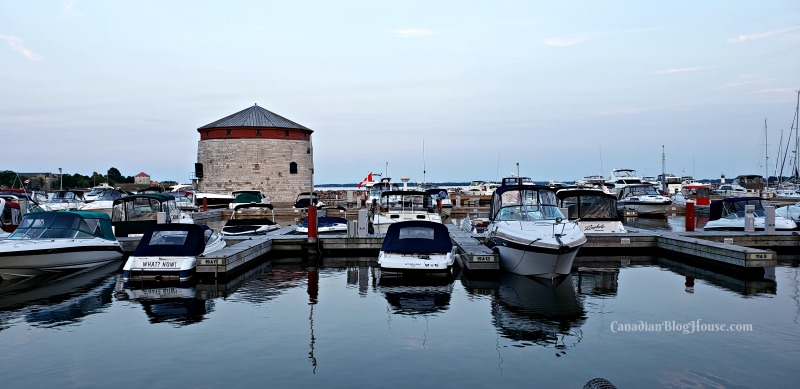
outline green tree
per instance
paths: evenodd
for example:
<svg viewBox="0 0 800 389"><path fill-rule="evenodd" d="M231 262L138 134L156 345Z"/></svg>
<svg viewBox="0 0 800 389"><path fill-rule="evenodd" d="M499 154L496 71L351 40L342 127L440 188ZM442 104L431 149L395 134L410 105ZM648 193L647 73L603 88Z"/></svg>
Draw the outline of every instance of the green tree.
<svg viewBox="0 0 800 389"><path fill-rule="evenodd" d="M16 173L12 171L8 170L3 170L5 171L0 171L0 187L11 187L16 179Z"/></svg>
<svg viewBox="0 0 800 389"><path fill-rule="evenodd" d="M111 167L108 171L108 179L110 185L112 185L116 183L120 183L124 182L124 177L117 168L113 167Z"/></svg>

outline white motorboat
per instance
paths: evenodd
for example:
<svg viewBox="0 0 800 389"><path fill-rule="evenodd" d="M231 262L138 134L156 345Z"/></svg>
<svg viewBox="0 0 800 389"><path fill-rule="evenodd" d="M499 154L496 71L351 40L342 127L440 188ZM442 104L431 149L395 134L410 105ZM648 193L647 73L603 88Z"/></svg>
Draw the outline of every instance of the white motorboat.
<svg viewBox="0 0 800 389"><path fill-rule="evenodd" d="M264 203L244 203L236 205L230 218L221 229L221 234L225 237L260 235L279 229L281 227L275 221L273 205ZM252 214L247 214L248 211L260 211L264 209L269 210L272 214L272 218L262 217L252 217Z"/></svg>
<svg viewBox="0 0 800 389"><path fill-rule="evenodd" d="M301 192L296 198L293 208L298 209L306 209L312 204L317 207L321 207L325 205L324 203L320 201L317 193L315 191L313 194L310 192Z"/></svg>
<svg viewBox="0 0 800 389"><path fill-rule="evenodd" d="M468 186L462 189L462 193L465 195L480 196L490 196L499 185L498 184L485 181L481 180L472 180Z"/></svg>
<svg viewBox="0 0 800 389"><path fill-rule="evenodd" d="M450 239L448 227L440 223L426 220L411 220L391 224L383 241L377 261L381 271L381 277L389 275L451 275L452 268L455 258L455 249Z"/></svg>
<svg viewBox="0 0 800 389"><path fill-rule="evenodd" d="M642 178L638 177L634 169L612 169L609 179L605 181L606 187L613 193L618 193L620 189L628 185L643 184Z"/></svg>
<svg viewBox="0 0 800 389"><path fill-rule="evenodd" d="M377 182L368 182L366 185L368 189L369 195L366 201L368 207L374 202L375 203L379 202L381 198L381 194L385 191L400 190L399 185L391 182L391 178L385 177L386 178L381 178L381 180Z"/></svg>
<svg viewBox="0 0 800 389"><path fill-rule="evenodd" d="M440 215L444 218L449 217L452 211L453 205L450 197L445 189L437 188L432 188L424 190L431 196L433 203L437 205Z"/></svg>
<svg viewBox="0 0 800 389"><path fill-rule="evenodd" d="M706 231L715 230L742 231L745 229L746 212L746 205L754 205L754 230L764 230L766 215L763 199L758 197L739 197L737 198L728 198L712 201L710 205L709 216L709 220L702 229ZM778 215L776 208L775 225L775 230L793 230L797 228L797 224L792 220Z"/></svg>
<svg viewBox="0 0 800 389"><path fill-rule="evenodd" d="M85 204L84 191L72 190L60 190L53 193L46 203L39 204L43 209L47 211L74 210L80 210Z"/></svg>
<svg viewBox="0 0 800 389"><path fill-rule="evenodd" d="M119 199L128 195L129 193L112 188L110 189L103 189L94 200L86 202L80 209L84 211L99 212L104 212L110 215L114 204L115 200Z"/></svg>
<svg viewBox="0 0 800 389"><path fill-rule="evenodd" d="M37 212L25 214L16 230L4 240L0 241L0 277L5 278L27 277L67 270L82 269L102 265L122 258L123 250L113 233L110 219L106 213L74 211L61 211L57 212Z"/></svg>
<svg viewBox="0 0 800 389"><path fill-rule="evenodd" d="M620 212L633 211L640 217L665 217L668 211L672 201L669 197L659 194L653 186L649 184L630 184L620 188L617 194L617 207Z"/></svg>
<svg viewBox="0 0 800 389"><path fill-rule="evenodd" d="M151 193L149 194L136 194L123 197L114 200L111 215L112 227L113 225L115 237L142 236L150 226L159 222L164 223L179 223L194 224L192 217L187 213L180 211L177 207L176 198L170 194L164 193ZM159 220L160 213L163 219Z"/></svg>
<svg viewBox="0 0 800 389"><path fill-rule="evenodd" d="M317 234L328 234L347 233L347 219L343 217L334 217L322 216L317 218ZM295 230L296 233L304 234L308 234L308 220L301 221Z"/></svg>
<svg viewBox="0 0 800 389"><path fill-rule="evenodd" d="M92 201L96 200L99 195L106 189L115 189L106 183L102 183L102 184L92 187L89 192L85 193L84 196L85 201Z"/></svg>
<svg viewBox="0 0 800 389"><path fill-rule="evenodd" d="M780 216L784 218L792 220L796 223L800 222L800 202L788 205L776 208L775 212L776 216Z"/></svg>
<svg viewBox="0 0 800 389"><path fill-rule="evenodd" d="M537 185L505 185L498 188L493 195L490 207L491 222L487 229L486 244L499 254L501 269L527 276L534 276L552 279L570 273L574 259L580 248L586 241L586 237L576 222L567 220L558 208L555 192L548 187Z"/></svg>
<svg viewBox="0 0 800 389"><path fill-rule="evenodd" d="M617 204L615 196L600 189L572 188L565 188L557 191L558 204L561 209L567 209L567 216L569 220L576 220L581 230L585 233L627 233L622 221L622 217L617 210Z"/></svg>
<svg viewBox="0 0 800 389"><path fill-rule="evenodd" d="M386 191L382 192L380 202L377 209L372 210L372 215L370 219L370 223L371 233L386 233L391 225L402 221L417 220L424 220L441 223L441 217L433 204L430 196L425 191L411 190L401 190L399 191Z"/></svg>
<svg viewBox="0 0 800 389"><path fill-rule="evenodd" d="M152 224L142 237L135 251L127 260L123 267L123 282L134 280L170 280L187 281L194 275L198 258L207 255L224 248L226 244L220 235L204 225L176 223L167 224Z"/></svg>
<svg viewBox="0 0 800 389"><path fill-rule="evenodd" d="M659 175L655 181L657 182L656 186L659 192L663 194L673 195L678 193L681 191L683 183L682 182L682 178L675 175L671 173L666 173L662 175Z"/></svg>

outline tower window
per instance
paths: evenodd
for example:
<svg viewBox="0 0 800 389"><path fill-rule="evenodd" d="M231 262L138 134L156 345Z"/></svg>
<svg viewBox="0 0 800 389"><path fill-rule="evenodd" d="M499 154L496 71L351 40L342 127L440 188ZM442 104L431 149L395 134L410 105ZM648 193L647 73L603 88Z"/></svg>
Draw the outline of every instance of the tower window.
<svg viewBox="0 0 800 389"><path fill-rule="evenodd" d="M232 132L232 130L228 129L227 131L226 129L226 134L227 136L231 136Z"/></svg>
<svg viewBox="0 0 800 389"><path fill-rule="evenodd" d="M289 165L289 173L292 174L297 174L298 171L296 162L291 162Z"/></svg>
<svg viewBox="0 0 800 389"><path fill-rule="evenodd" d="M256 129L256 136L260 136L262 135L261 133L261 129Z"/></svg>
<svg viewBox="0 0 800 389"><path fill-rule="evenodd" d="M288 137L289 135L289 131L287 130L285 130L285 136Z"/></svg>

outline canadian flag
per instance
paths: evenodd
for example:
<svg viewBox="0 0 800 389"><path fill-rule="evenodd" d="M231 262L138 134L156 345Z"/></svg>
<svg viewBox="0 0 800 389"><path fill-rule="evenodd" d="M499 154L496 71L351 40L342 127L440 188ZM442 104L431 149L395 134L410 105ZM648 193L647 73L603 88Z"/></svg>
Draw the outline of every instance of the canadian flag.
<svg viewBox="0 0 800 389"><path fill-rule="evenodd" d="M368 182L372 182L373 179L372 172L370 172L367 177L365 177L360 183L359 181L358 188L360 188L364 183Z"/></svg>
<svg viewBox="0 0 800 389"><path fill-rule="evenodd" d="M30 179L27 179L22 183L27 184L30 182Z"/></svg>

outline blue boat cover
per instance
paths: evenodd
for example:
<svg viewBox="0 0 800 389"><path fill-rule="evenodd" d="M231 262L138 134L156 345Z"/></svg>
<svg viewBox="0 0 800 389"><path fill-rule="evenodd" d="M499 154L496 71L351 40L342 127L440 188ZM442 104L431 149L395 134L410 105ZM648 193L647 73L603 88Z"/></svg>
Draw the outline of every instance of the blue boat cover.
<svg viewBox="0 0 800 389"><path fill-rule="evenodd" d="M419 220L414 220L395 223L389 226L381 248L382 251L389 252L402 253L437 254L450 252L453 246L449 236L448 228L443 224L429 221Z"/></svg>
<svg viewBox="0 0 800 389"><path fill-rule="evenodd" d="M171 223L167 224L152 224L144 234L132 256L197 256L203 253L205 249L205 231L209 229L207 226L181 223Z"/></svg>

